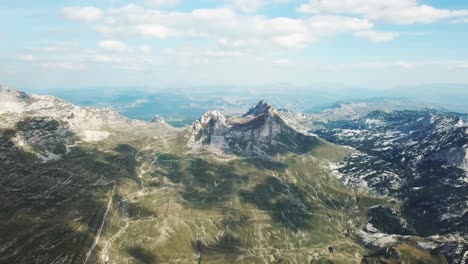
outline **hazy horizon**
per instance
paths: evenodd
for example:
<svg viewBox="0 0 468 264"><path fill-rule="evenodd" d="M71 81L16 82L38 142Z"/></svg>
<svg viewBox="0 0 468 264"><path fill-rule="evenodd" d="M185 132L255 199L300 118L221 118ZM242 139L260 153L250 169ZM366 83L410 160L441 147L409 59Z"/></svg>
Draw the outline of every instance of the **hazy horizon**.
<svg viewBox="0 0 468 264"><path fill-rule="evenodd" d="M317 113L338 103L373 103L382 101L383 107L390 102L402 104L399 109L429 108L449 112L468 113L468 107L466 103L468 92L464 85L438 84L440 85L404 87L391 89L377 89L354 88L344 89L321 86L310 87L274 86L270 89L262 89L245 87L239 88L223 86L215 87L180 88L156 89L141 87L90 88L34 89L18 89L29 93L36 94L53 95L80 106L109 108L130 118L151 121L155 115L161 116L171 124L177 126L186 125L197 119L206 112L212 110L218 110L227 115L243 114L247 109L260 100L264 99L275 107L302 112L308 114Z"/></svg>

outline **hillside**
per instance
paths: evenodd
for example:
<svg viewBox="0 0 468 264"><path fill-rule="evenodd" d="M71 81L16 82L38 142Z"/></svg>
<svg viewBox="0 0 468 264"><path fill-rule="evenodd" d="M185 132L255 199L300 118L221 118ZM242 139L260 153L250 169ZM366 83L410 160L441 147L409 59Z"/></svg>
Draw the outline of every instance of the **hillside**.
<svg viewBox="0 0 468 264"><path fill-rule="evenodd" d="M325 141L312 134L298 130L287 123L273 107L262 100L241 117L226 117L218 112L209 112L183 131L172 128L159 118L150 123L127 119L109 110L76 107L57 98L30 95L3 87L0 94L0 134L0 189L3 202L0 207L0 263L381 263L375 261L437 263L456 262L460 245L448 236L425 238L409 224L398 200L344 185L335 175L330 166L347 160L354 151ZM390 228L380 223L392 223Z"/></svg>

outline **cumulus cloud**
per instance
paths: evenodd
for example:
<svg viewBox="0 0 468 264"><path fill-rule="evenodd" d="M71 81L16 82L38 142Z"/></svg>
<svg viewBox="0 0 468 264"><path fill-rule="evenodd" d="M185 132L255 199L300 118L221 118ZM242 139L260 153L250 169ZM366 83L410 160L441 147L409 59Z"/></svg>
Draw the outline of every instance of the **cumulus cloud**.
<svg viewBox="0 0 468 264"><path fill-rule="evenodd" d="M167 27L157 24L143 24L139 25L134 26L134 33L138 35L140 35L146 38L152 38L163 39L167 38L169 34L169 30Z"/></svg>
<svg viewBox="0 0 468 264"><path fill-rule="evenodd" d="M80 21L89 22L93 22L99 20L102 16L102 12L100 8L90 6L88 7L67 7L63 8L62 13L67 19Z"/></svg>
<svg viewBox="0 0 468 264"><path fill-rule="evenodd" d="M399 34L394 32L379 32L370 30L368 31L359 31L355 33L355 36L368 39L375 42L385 42L390 41L396 38Z"/></svg>
<svg viewBox="0 0 468 264"><path fill-rule="evenodd" d="M228 4L230 6L242 12L249 13L253 13L258 11L262 9L268 5L273 5L286 4L294 1L296 0L225 0Z"/></svg>
<svg viewBox="0 0 468 264"><path fill-rule="evenodd" d="M294 64L290 59L286 59L282 58L284 59L279 59L273 60L273 64L283 66L290 66Z"/></svg>
<svg viewBox="0 0 468 264"><path fill-rule="evenodd" d="M140 51L145 54L150 54L152 51L152 47L150 45L144 44L146 45L142 45L140 48Z"/></svg>
<svg viewBox="0 0 468 264"><path fill-rule="evenodd" d="M40 67L44 69L51 70L82 70L86 68L86 65L82 63L68 62L53 61L51 62L44 62L40 64Z"/></svg>
<svg viewBox="0 0 468 264"><path fill-rule="evenodd" d="M156 7L156 8L160 7L169 6L175 6L179 4L180 4L180 0L146 0L144 1L145 5L152 7Z"/></svg>
<svg viewBox="0 0 468 264"><path fill-rule="evenodd" d="M27 55L20 55L18 56L18 60L23 61L33 61L34 59L33 55L29 54L25 54Z"/></svg>
<svg viewBox="0 0 468 264"><path fill-rule="evenodd" d="M417 0L356 0L352 1L346 0L310 0L309 2L300 6L298 10L303 13L320 14L326 13L331 14L358 15L362 16L374 21L380 21L398 24L430 23L442 20L464 17L468 17L468 10L456 10L440 9L427 5L419 4Z"/></svg>
<svg viewBox="0 0 468 264"><path fill-rule="evenodd" d="M263 0L233 0L232 3L233 6L239 10L243 11L244 12L255 12L263 8L266 3L265 2L267 1Z"/></svg>
<svg viewBox="0 0 468 264"><path fill-rule="evenodd" d="M112 24L105 22L100 24L95 27L97 31L107 34L133 36L144 38L164 39L171 38L203 38L213 40L217 43L227 48L240 49L257 49L255 50L278 48L302 48L315 41L342 33L349 33L372 30L374 26L369 20L358 18L334 15L318 15L307 18L287 18L283 17L273 18L251 14L240 14L229 8L196 9L189 12L175 12L149 9L136 5L129 5L107 11L112 18Z"/></svg>
<svg viewBox="0 0 468 264"><path fill-rule="evenodd" d="M79 47L79 43L73 42L57 42L55 43L47 43L49 44L33 47L27 48L27 50L35 52L44 52L51 53L64 52L72 50L74 50Z"/></svg>
<svg viewBox="0 0 468 264"><path fill-rule="evenodd" d="M397 63L397 67L401 69L408 70L413 69L415 67L414 63L403 61Z"/></svg>
<svg viewBox="0 0 468 264"><path fill-rule="evenodd" d="M103 49L108 51L117 52L123 52L128 50L128 47L123 42L115 40L103 40L98 43L98 46Z"/></svg>

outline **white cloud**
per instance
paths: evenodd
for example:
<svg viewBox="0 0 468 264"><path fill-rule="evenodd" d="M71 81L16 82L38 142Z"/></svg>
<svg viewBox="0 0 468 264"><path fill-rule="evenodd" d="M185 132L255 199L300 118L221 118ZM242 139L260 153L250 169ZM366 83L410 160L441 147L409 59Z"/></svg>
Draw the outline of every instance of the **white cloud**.
<svg viewBox="0 0 468 264"><path fill-rule="evenodd" d="M97 53L93 54L90 54L86 57L86 61L96 63L121 63L122 61L122 59L114 56L105 55Z"/></svg>
<svg viewBox="0 0 468 264"><path fill-rule="evenodd" d="M22 55L18 56L18 60L23 61L33 61L34 59L33 55L29 54L25 54L27 55Z"/></svg>
<svg viewBox="0 0 468 264"><path fill-rule="evenodd" d="M140 51L145 54L150 54L152 51L152 47L150 45L144 44L146 45L142 45L140 48Z"/></svg>
<svg viewBox="0 0 468 264"><path fill-rule="evenodd" d="M231 6L237 10L247 13L253 13L258 11L262 9L268 5L273 5L286 4L294 1L296 0L226 0L226 1L230 7Z"/></svg>
<svg viewBox="0 0 468 264"><path fill-rule="evenodd" d="M123 52L128 50L128 47L123 42L115 40L104 40L100 42L99 41L98 46L101 48L108 51L117 52Z"/></svg>
<svg viewBox="0 0 468 264"><path fill-rule="evenodd" d="M40 64L40 66L44 69L63 70L82 70L86 68L86 65L82 63L70 62L65 62L54 61L50 62L45 62Z"/></svg>
<svg viewBox="0 0 468 264"><path fill-rule="evenodd" d="M273 39L275 43L283 47L288 48L301 48L305 47L305 46L309 40L309 38L306 34L296 33L292 33L294 34L287 35L283 35L274 37Z"/></svg>
<svg viewBox="0 0 468 264"><path fill-rule="evenodd" d="M104 22L94 27L95 29L107 35L120 35L159 39L180 38L188 39L193 38L202 38L211 40L224 47L238 50L245 49L264 52L276 48L302 48L315 41L342 33L352 33L360 31L367 31L373 29L373 25L370 20L343 16L320 15L307 18L300 18L296 19L283 17L271 18L260 15L246 14L240 14L229 8L197 9L187 12L164 11L145 8L134 4L112 9L107 12L112 19L112 24Z"/></svg>
<svg viewBox="0 0 468 264"><path fill-rule="evenodd" d="M276 65L285 66L290 66L294 64L291 60L283 58L284 59L277 59L272 62Z"/></svg>
<svg viewBox="0 0 468 264"><path fill-rule="evenodd" d="M430 23L446 19L450 19L464 17L468 17L468 10L454 10L440 9L427 5L419 4L417 0L330 0L310 0L309 2L300 6L298 10L303 13L322 14L333 14L360 15L374 21L381 21L398 24Z"/></svg>
<svg viewBox="0 0 468 264"><path fill-rule="evenodd" d="M245 12L255 12L263 8L265 4L265 0L233 0L232 3L233 1L232 5L239 10Z"/></svg>
<svg viewBox="0 0 468 264"><path fill-rule="evenodd" d="M331 16L328 15L324 16L314 16L307 21L310 23L310 27L312 27L314 31L324 30L328 31L333 34L334 33L349 32L367 30L371 29L375 26L371 22L366 19L361 19L352 17L340 16Z"/></svg>
<svg viewBox="0 0 468 264"><path fill-rule="evenodd" d="M284 19L278 20L273 20L273 24L275 29L286 32L291 31L291 34L282 34L273 38L278 45L288 48L302 48L311 43L327 37L331 37L339 33L354 32L360 32L369 30L373 28L373 24L369 20L340 16L314 16L305 20L290 20L289 22Z"/></svg>
<svg viewBox="0 0 468 264"><path fill-rule="evenodd" d="M164 26L157 24L143 24L141 25L136 25L134 29L135 29L135 33L147 38L151 38L164 39L168 37L169 33L169 29Z"/></svg>
<svg viewBox="0 0 468 264"><path fill-rule="evenodd" d="M468 61L459 61L455 62L446 63L448 64L447 68L450 70L463 70L463 71L468 69Z"/></svg>
<svg viewBox="0 0 468 264"><path fill-rule="evenodd" d="M100 8L90 6L88 7L67 7L63 8L62 13L67 19L80 21L89 22L93 22L99 20L102 16L102 12Z"/></svg>
<svg viewBox="0 0 468 264"><path fill-rule="evenodd" d="M403 61L397 63L398 68L402 69L407 70L413 69L415 67L414 63Z"/></svg>
<svg viewBox="0 0 468 264"><path fill-rule="evenodd" d="M375 42L385 42L390 41L394 39L399 35L398 33L390 32L381 32L369 30L370 31L359 31L355 33L355 36L368 39Z"/></svg>
<svg viewBox="0 0 468 264"><path fill-rule="evenodd" d="M233 51L213 50L207 50L200 54L203 56L219 58L220 57L239 57L245 55L241 52Z"/></svg>
<svg viewBox="0 0 468 264"><path fill-rule="evenodd" d="M171 6L175 6L179 4L180 4L180 0L145 0L144 2L147 6L154 7L159 8L157 7Z"/></svg>
<svg viewBox="0 0 468 264"><path fill-rule="evenodd" d="M41 45L41 46L27 48L27 50L35 52L45 52L49 53L64 52L72 50L74 50L79 47L79 43L73 42L58 42L54 43L49 43L45 45Z"/></svg>
<svg viewBox="0 0 468 264"><path fill-rule="evenodd" d="M89 65L95 66L104 65L108 68L117 69L123 69L123 68L135 70L143 70L148 68L152 68L155 63L154 58L143 52L124 52L112 54L107 53L100 50L85 50L77 53L78 57L71 58L72 61L76 61L85 63Z"/></svg>

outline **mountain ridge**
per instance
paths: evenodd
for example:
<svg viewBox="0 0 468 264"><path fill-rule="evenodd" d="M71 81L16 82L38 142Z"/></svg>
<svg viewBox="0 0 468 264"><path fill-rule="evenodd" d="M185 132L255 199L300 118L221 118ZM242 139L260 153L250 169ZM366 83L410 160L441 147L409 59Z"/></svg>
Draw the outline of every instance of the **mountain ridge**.
<svg viewBox="0 0 468 264"><path fill-rule="evenodd" d="M187 143L187 147L196 150L200 150L207 146L213 148L226 152L235 153L242 153L246 155L268 157L280 153L292 152L299 153L308 151L317 145L321 143L317 137L311 134L301 132L288 125L286 121L279 115L277 111L265 101L261 101L249 109L246 113L239 117L231 117L227 118L218 111L209 111L193 123L187 132L190 138Z"/></svg>
<svg viewBox="0 0 468 264"><path fill-rule="evenodd" d="M21 147L30 150L45 162L58 159L65 153L64 149L74 145L78 141L90 143L98 143L110 137L121 135L133 130L143 133L176 130L164 122L148 122L129 119L107 108L85 107L79 107L54 96L40 95L31 95L9 87L0 86L0 119L2 123L0 127L14 127L17 132L13 140ZM73 137L69 136L65 141L58 143L66 136L73 132ZM53 147L49 148L44 142L47 138Z"/></svg>
<svg viewBox="0 0 468 264"><path fill-rule="evenodd" d="M416 140L437 141L434 146L451 147L451 132L457 123L455 119L439 119L437 113L417 112L424 118L418 121L417 114L396 115L392 113L376 112L361 120L341 121L328 131L314 131L333 142L341 138L340 131L360 131L346 140L352 148L330 143L295 126L294 118L301 118L302 114L277 110L262 100L241 116L225 116L217 111L209 111L184 130L171 129L157 116L153 122L133 122L105 110L83 110L53 97L27 97L13 91L17 100L28 103L21 111L0 113L0 185L5 202L0 207L0 263L142 263L172 262L187 263L255 263L268 262L299 263L374 263L389 262L458 263L466 257L465 220L457 209L463 206L463 186L456 185L458 174L452 167L414 163L422 169L415 172L395 163L398 159L378 155L392 152L378 149L387 135ZM87 124L72 127L69 123L70 112L83 111L101 121L94 131ZM377 195L353 187L350 183L357 179L369 180L369 187L388 190ZM366 178L363 174L382 169L394 173L389 177L380 171ZM395 139L394 150L406 150L404 144ZM409 133L414 125L425 129L417 133ZM432 145L421 144L418 149L425 150ZM80 115L75 122L86 119L89 115ZM431 133L434 128L440 128L440 133ZM383 186L372 186L373 180ZM431 119L439 125L433 127ZM340 165L330 169L330 164Z"/></svg>

